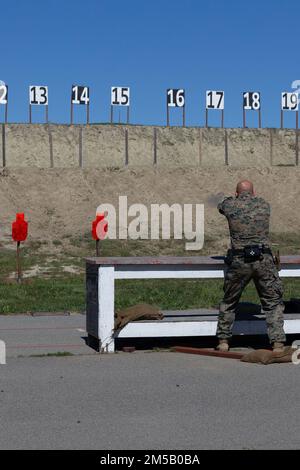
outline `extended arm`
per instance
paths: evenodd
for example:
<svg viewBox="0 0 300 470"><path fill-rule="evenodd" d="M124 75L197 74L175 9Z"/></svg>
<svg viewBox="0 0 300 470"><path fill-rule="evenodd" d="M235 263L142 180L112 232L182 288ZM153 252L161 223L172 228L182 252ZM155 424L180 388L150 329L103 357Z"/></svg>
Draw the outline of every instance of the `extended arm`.
<svg viewBox="0 0 300 470"><path fill-rule="evenodd" d="M219 212L223 215L226 215L226 212L230 205L230 203L233 199L233 197L229 196L231 197L223 197L223 199L218 203L217 208Z"/></svg>

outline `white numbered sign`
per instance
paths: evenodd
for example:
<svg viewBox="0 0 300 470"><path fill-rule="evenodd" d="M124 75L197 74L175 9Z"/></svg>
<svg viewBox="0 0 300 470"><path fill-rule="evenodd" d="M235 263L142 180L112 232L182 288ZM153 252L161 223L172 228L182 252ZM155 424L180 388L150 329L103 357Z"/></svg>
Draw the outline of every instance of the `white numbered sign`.
<svg viewBox="0 0 300 470"><path fill-rule="evenodd" d="M72 104L76 104L87 105L89 102L89 87L85 86L73 86L72 89Z"/></svg>
<svg viewBox="0 0 300 470"><path fill-rule="evenodd" d="M6 85L2 84L0 84L0 104L2 104L6 105L7 103L7 96L8 90Z"/></svg>
<svg viewBox="0 0 300 470"><path fill-rule="evenodd" d="M128 87L111 87L111 105L114 106L129 106L130 104L130 88Z"/></svg>
<svg viewBox="0 0 300 470"><path fill-rule="evenodd" d="M243 95L243 109L248 110L259 110L260 108L260 92L244 92Z"/></svg>
<svg viewBox="0 0 300 470"><path fill-rule="evenodd" d="M206 91L206 109L218 109L223 110L224 108L224 91L219 91L210 90Z"/></svg>
<svg viewBox="0 0 300 470"><path fill-rule="evenodd" d="M168 89L167 92L167 106L170 107L184 107L185 105L185 93L184 89Z"/></svg>
<svg viewBox="0 0 300 470"><path fill-rule="evenodd" d="M29 97L30 105L48 105L48 87L46 86L30 86L29 89Z"/></svg>
<svg viewBox="0 0 300 470"><path fill-rule="evenodd" d="M294 111L298 111L298 93L294 92L283 92L281 95L281 109L283 110Z"/></svg>

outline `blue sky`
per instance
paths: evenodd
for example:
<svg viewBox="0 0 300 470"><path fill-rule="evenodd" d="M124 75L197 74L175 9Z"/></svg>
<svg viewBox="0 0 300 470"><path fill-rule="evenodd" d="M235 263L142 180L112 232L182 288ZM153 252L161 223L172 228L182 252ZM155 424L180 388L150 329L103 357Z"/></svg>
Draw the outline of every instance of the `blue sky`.
<svg viewBox="0 0 300 470"><path fill-rule="evenodd" d="M262 118L264 127L279 127L281 91L291 91L291 83L300 78L299 41L300 2L296 0L249 1L233 0L143 0L114 1L104 0L10 0L1 4L1 46L0 79L9 84L9 122L28 121L28 87L35 84L49 85L49 119L53 122L68 122L70 118L70 88L73 83L90 85L91 98L91 122L105 122L109 120L110 90L111 85L131 86L131 119L133 123L163 125L166 119L165 100L165 88L186 88L186 125L204 125L205 89L220 89L225 91L225 126L238 127L242 125L241 92L259 90L262 94ZM77 106L75 110L75 123L84 120L83 107ZM171 113L171 123L175 125L181 123L179 109ZM256 113L248 112L248 126L256 125ZM34 108L34 121L42 121L42 109ZM294 126L294 113L286 113L286 125ZM211 125L218 124L219 114L211 111ZM1 105L0 118L4 119Z"/></svg>

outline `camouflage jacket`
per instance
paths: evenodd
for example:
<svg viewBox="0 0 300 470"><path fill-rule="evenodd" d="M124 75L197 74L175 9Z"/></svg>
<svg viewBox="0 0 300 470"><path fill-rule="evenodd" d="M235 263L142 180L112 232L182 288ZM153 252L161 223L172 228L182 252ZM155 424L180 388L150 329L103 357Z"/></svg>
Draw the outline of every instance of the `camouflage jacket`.
<svg viewBox="0 0 300 470"><path fill-rule="evenodd" d="M232 249L240 249L248 245L263 244L270 247L269 236L270 206L263 198L254 196L248 192L243 192L237 197L228 197L218 204L218 211L227 218L230 232L231 242Z"/></svg>

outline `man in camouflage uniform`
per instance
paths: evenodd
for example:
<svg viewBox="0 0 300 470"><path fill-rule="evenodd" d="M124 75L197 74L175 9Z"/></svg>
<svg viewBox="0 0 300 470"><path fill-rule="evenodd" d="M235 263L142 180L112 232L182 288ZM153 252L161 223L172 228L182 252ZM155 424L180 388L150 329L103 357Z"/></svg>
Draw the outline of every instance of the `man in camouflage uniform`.
<svg viewBox="0 0 300 470"><path fill-rule="evenodd" d="M254 195L253 184L246 180L238 183L236 190L236 197L228 197L218 204L218 211L227 218L231 240L231 248L226 256L227 268L224 283L224 297L220 305L220 309L217 330L217 336L219 340L218 350L229 351L229 340L232 335L232 329L235 317L235 310L244 289L251 279L254 281L266 318L269 339L274 351L278 351L283 349L286 338L283 328L283 316L284 306L282 298L283 292L282 283L279 277L270 247L269 234L270 205L263 199Z"/></svg>

